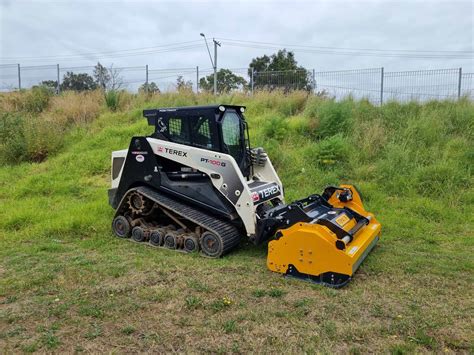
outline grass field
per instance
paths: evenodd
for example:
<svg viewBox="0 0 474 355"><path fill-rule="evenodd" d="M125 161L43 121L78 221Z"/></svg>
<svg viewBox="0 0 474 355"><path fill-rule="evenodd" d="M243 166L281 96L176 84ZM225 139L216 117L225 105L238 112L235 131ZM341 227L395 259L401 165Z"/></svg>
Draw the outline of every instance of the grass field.
<svg viewBox="0 0 474 355"><path fill-rule="evenodd" d="M422 352L473 353L473 233L474 195L472 185L474 106L471 101L389 104L377 108L365 101L348 100L338 103L295 93L287 97L280 94L235 95L220 97L219 102L246 104L252 144L266 147L283 181L288 201L321 191L329 183L355 182L364 197L365 207L382 222L382 239L346 288L335 290L283 277L265 269L266 246L257 247L244 242L239 249L217 261L161 250L113 238L110 228L113 211L107 204L111 150L127 148L131 136L152 132L141 115L142 108L214 102L211 96L187 93L139 97L124 94L117 112L109 112L100 94L69 94L55 98L1 95L0 99L2 130L0 181L0 346L1 352L141 352L145 351L234 353L259 352L311 353Z"/></svg>

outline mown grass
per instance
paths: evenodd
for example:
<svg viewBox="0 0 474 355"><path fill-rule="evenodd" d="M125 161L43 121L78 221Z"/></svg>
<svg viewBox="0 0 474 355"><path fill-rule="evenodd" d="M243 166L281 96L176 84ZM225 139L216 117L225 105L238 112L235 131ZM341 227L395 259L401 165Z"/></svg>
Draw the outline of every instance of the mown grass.
<svg viewBox="0 0 474 355"><path fill-rule="evenodd" d="M3 98L3 114L38 120L47 118L61 129L57 145L38 160L34 154L15 160L3 159L0 174L0 348L7 352L139 351L222 352L455 352L472 352L473 219L474 211L472 182L474 105L470 101L388 104L378 108L365 101L346 100L339 103L295 93L287 97L277 93L259 93L253 97L236 94L219 98L220 102L246 104L252 144L266 147L285 185L288 201L321 191L326 184L355 183L362 192L367 209L374 212L383 225L382 241L360 268L351 284L342 290L334 290L291 279L267 271L265 264L266 246L255 247L244 242L239 249L219 261L149 248L113 238L109 228L113 212L107 203L111 151L127 147L131 136L151 132L140 112L145 107L203 104L215 100L210 96L184 93L143 97L123 94L111 113L100 94L80 98L72 94L50 98L41 110L16 98Z"/></svg>

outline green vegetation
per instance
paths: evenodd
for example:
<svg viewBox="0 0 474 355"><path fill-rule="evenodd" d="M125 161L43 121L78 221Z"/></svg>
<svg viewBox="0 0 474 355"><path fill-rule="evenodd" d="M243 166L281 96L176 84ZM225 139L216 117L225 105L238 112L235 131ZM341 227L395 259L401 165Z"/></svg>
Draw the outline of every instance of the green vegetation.
<svg viewBox="0 0 474 355"><path fill-rule="evenodd" d="M338 352L351 353L473 352L473 263L472 259L474 202L472 170L474 159L474 105L469 100L404 104L390 103L378 108L365 101L347 100L339 103L298 92L285 96L280 93L258 93L252 97L236 94L219 97L219 102L246 105L252 146L265 146L283 181L288 202L322 190L325 185L347 182L356 184L363 196L366 208L376 214L384 230L378 247L371 253L347 288L334 290L283 277L265 269L266 248L242 243L241 248L219 260L149 248L112 237L110 226L113 212L107 203L111 151L127 147L131 136L149 133L151 129L141 115L142 108L213 103L213 96L183 91L179 94L121 95L114 113L107 106L102 92L49 96L30 91L0 95L0 280L0 348L5 352L77 352L81 351L158 352Z"/></svg>

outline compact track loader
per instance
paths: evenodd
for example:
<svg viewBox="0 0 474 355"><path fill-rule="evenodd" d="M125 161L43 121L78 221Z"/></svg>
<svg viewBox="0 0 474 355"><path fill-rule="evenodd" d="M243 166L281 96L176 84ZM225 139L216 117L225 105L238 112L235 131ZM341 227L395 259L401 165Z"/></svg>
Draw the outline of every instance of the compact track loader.
<svg viewBox="0 0 474 355"><path fill-rule="evenodd" d="M340 287L346 284L378 241L381 227L373 215L365 210L357 190L352 185L330 186L320 193L285 205L282 184L264 148L250 148L247 124L243 115L245 106L215 105L210 106L167 108L144 110L144 115L155 131L149 136L132 137L129 149L112 152L112 186L109 192L109 203L116 211L112 225L115 236L158 247L187 252L198 252L207 257L219 257L234 249L245 235L256 244L268 241L267 265L270 270L333 287Z"/></svg>

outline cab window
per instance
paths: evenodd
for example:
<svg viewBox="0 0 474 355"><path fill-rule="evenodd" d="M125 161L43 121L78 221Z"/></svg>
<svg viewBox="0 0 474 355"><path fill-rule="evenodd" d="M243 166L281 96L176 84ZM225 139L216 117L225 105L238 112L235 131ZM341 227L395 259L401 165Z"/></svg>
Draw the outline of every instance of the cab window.
<svg viewBox="0 0 474 355"><path fill-rule="evenodd" d="M186 115L181 117L170 117L168 120L168 136L171 141L183 144L190 145L205 149L218 150L213 142L212 127L211 128L209 117L203 116L196 116Z"/></svg>
<svg viewBox="0 0 474 355"><path fill-rule="evenodd" d="M241 142L242 132L242 127L239 115L234 112L229 111L225 113L222 122L222 132L224 147L228 152L229 154L233 156L237 163L239 163L242 157L243 153Z"/></svg>
<svg viewBox="0 0 474 355"><path fill-rule="evenodd" d="M178 117L172 117L174 118L169 118L168 124L168 128L170 139L175 142L180 143L185 143L185 144L189 142L189 136L188 131L185 126L185 122L182 118Z"/></svg>

